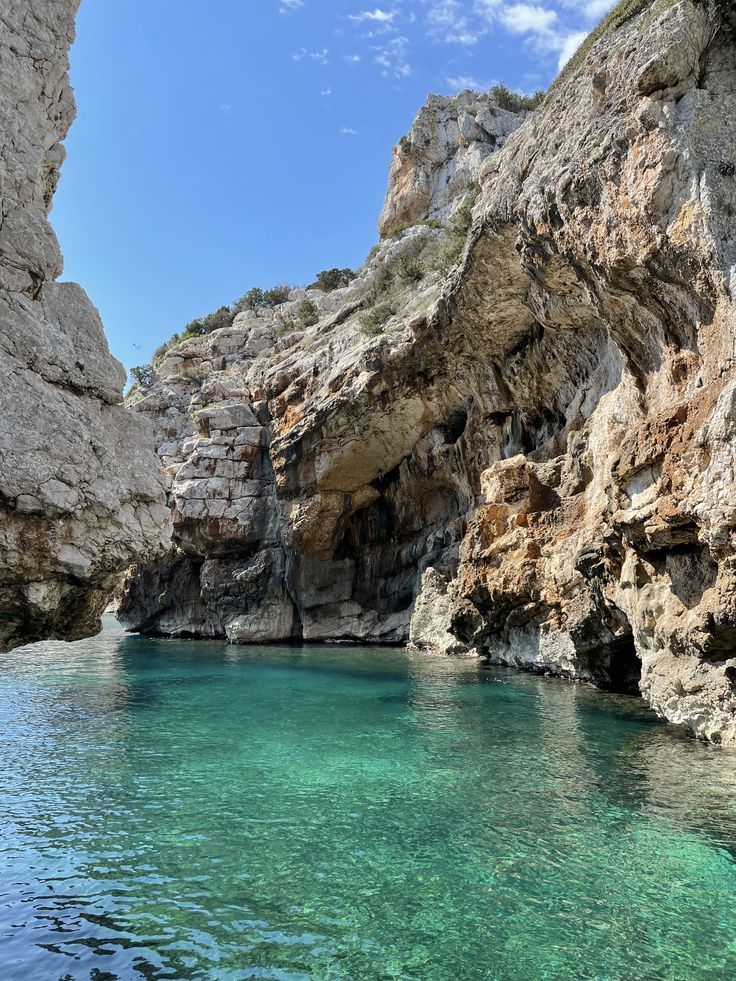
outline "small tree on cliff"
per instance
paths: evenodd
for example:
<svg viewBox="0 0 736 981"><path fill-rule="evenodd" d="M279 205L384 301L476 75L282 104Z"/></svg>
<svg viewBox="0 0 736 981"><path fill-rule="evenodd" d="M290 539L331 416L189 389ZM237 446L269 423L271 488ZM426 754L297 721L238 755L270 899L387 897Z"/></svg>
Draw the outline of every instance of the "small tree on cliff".
<svg viewBox="0 0 736 981"><path fill-rule="evenodd" d="M265 305L272 308L288 301L291 290L290 286L283 284L272 287L264 292L264 301Z"/></svg>
<svg viewBox="0 0 736 981"><path fill-rule="evenodd" d="M238 300L233 305L233 310L236 314L246 310L258 310L265 306L265 291L258 287L254 287L249 290Z"/></svg>
<svg viewBox="0 0 736 981"><path fill-rule="evenodd" d="M310 299L304 299L299 305L297 312L297 318L300 326L305 328L315 325L319 319L318 310L315 304Z"/></svg>
<svg viewBox="0 0 736 981"><path fill-rule="evenodd" d="M317 275L314 283L308 288L316 288L325 292L329 292L346 286L355 279L355 272L349 268L336 268L320 271Z"/></svg>
<svg viewBox="0 0 736 981"><path fill-rule="evenodd" d="M135 384L142 388L146 389L151 388L154 383L156 375L154 367L150 364L135 366L130 369L130 375L134 380Z"/></svg>
<svg viewBox="0 0 736 981"><path fill-rule="evenodd" d="M235 315L245 310L259 311L266 307L272 308L288 301L291 287L283 283L266 290L259 287L253 287L231 306L232 314Z"/></svg>
<svg viewBox="0 0 736 981"><path fill-rule="evenodd" d="M546 93L541 89L530 95L515 91L502 84L496 84L490 88L490 94L500 109L518 113L522 111L531 111L537 108L544 100Z"/></svg>

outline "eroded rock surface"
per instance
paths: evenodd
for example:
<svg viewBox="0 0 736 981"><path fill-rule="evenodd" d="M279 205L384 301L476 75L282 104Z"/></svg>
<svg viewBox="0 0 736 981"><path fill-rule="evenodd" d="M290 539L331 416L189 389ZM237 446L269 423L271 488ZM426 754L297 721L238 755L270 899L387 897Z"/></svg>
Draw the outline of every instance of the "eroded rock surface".
<svg viewBox="0 0 736 981"><path fill-rule="evenodd" d="M165 540L168 521L163 483L146 423L122 407L123 367L110 356L98 313L78 285L55 282L63 269L59 246L47 218L64 154L61 143L75 115L66 55L73 38L77 0L26 0L4 5L0 20L0 127L3 137L0 159L0 609L0 650L49 637L73 639L95 632L112 586L132 561L152 556Z"/></svg>
<svg viewBox="0 0 736 981"><path fill-rule="evenodd" d="M233 327L171 348L137 409L154 420L172 491L176 553L130 580L122 620L135 629L259 640L290 637L408 641L451 650L454 644L502 662L640 692L663 716L710 740L736 744L736 564L734 306L736 236L736 47L732 17L718 29L690 0L657 0L593 45L575 71L560 79L545 103L470 171L481 187L462 254L443 251L444 232L414 228L384 242L348 289L312 297L320 312L316 326L294 330L293 307L237 319ZM398 153L381 228L433 214L419 170L403 166ZM448 173L457 165L454 137L438 146L432 172ZM391 312L378 328L374 310L383 303ZM438 199L437 215L463 203ZM402 271L386 293L386 270ZM424 265L419 280L410 264L418 256Z"/></svg>
<svg viewBox="0 0 736 981"><path fill-rule="evenodd" d="M462 552L459 580L469 607L454 613L456 631L500 660L548 669L618 687L639 679L640 692L666 717L709 739L736 742L736 699L734 695L733 457L732 422L734 311L735 178L736 54L732 22L714 36L712 23L687 1L676 4L656 3L592 50L580 70L560 85L548 110L535 115L488 170L468 262L447 314L453 324L475 324L500 371L512 435L497 463L482 475L485 503L474 516ZM510 298L506 282L518 282Z"/></svg>
<svg viewBox="0 0 736 981"><path fill-rule="evenodd" d="M510 134L515 131L529 114L525 112L512 112L500 108L491 95L465 90L452 97L429 95L426 106L420 110L410 131L394 148L389 174L388 192L379 221L379 233L384 237L401 228L422 221L447 217L467 189L476 180L482 163L501 148Z"/></svg>

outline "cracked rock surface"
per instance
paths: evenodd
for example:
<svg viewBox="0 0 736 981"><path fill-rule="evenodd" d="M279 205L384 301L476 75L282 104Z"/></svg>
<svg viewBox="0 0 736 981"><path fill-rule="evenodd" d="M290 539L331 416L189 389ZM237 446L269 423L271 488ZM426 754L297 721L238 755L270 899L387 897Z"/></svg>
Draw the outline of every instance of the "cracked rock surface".
<svg viewBox="0 0 736 981"><path fill-rule="evenodd" d="M491 95L465 90L451 97L430 95L425 106L420 110L408 135L404 136L394 149L389 174L388 191L379 222L379 232L384 237L398 229L425 220L446 217L468 186L476 180L482 163L501 148L510 134L518 128L530 113L508 111L498 107Z"/></svg>
<svg viewBox="0 0 736 981"><path fill-rule="evenodd" d="M47 218L64 153L61 143L74 117L74 100L68 80L68 49L72 42L77 0L27 0L4 5L0 18L0 128L4 136L0 153L0 562L0 650L46 638L76 639L96 631L111 589L131 562L152 557L167 539L168 516L163 483L147 424L121 405L125 371L109 352L99 315L79 285L56 282L63 268L59 245Z"/></svg>
<svg viewBox="0 0 736 981"><path fill-rule="evenodd" d="M385 237L350 288L312 296L319 323L296 331L290 318L302 295L296 292L282 309L239 315L232 327L170 347L136 409L153 421L171 492L175 544L168 556L138 569L127 585L120 616L129 629L257 641L290 638L401 641L452 652L473 651L492 660L641 693L660 714L705 739L736 745L736 374L734 370L736 223L736 40L732 16L719 28L687 0L656 0L593 44L577 66L558 81L543 106L504 133L499 148L471 154L460 170L480 185L465 245L448 266L428 261L419 279L394 285L381 328L366 330L365 312L375 311L377 287L402 256L428 255L450 232L418 226L391 236L397 227L463 207L463 195L438 198L430 175L455 173L464 140L424 117L396 153L382 226ZM419 160L414 136L434 132L437 142ZM463 102L441 112L457 117Z"/></svg>

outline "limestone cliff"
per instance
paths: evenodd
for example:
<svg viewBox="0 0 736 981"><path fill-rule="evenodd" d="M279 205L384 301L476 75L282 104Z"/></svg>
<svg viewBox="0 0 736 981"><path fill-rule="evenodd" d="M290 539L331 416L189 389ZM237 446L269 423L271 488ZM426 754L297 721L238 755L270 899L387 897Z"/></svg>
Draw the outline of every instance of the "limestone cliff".
<svg viewBox="0 0 736 981"><path fill-rule="evenodd" d="M503 147L475 154L456 197L428 202L429 173L408 142L397 149L382 230L456 210L441 229L419 225L384 239L350 287L328 294L310 293L318 322L300 327L301 293L276 310L241 313L231 327L170 347L136 409L153 419L170 483L176 546L166 559L139 569L129 581L121 615L128 628L252 641L287 638L394 640L478 653L498 661L641 692L660 713L704 738L736 744L736 574L734 306L736 243L736 51L732 16L719 26L689 0L630 3L556 84L542 107L504 134ZM459 145L449 139L432 163L431 173L455 173Z"/></svg>
<svg viewBox="0 0 736 981"><path fill-rule="evenodd" d="M453 97L429 96L426 106L421 109L410 131L394 149L389 175L389 189L379 221L379 231L382 237L419 221L446 218L470 185L476 180L482 163L492 154L500 149L510 134L519 128L527 113L501 109L491 95L465 90Z"/></svg>
<svg viewBox="0 0 736 981"><path fill-rule="evenodd" d="M95 631L110 588L134 559L151 557L166 536L167 519L163 484L146 424L121 406L125 374L121 365L110 356L98 314L82 290L74 284L55 282L63 267L59 246L47 218L63 157L61 142L75 114L68 78L67 52L71 43L78 0L25 0L4 6L0 18L0 127L4 136L0 158L0 542L0 650L47 637L73 639Z"/></svg>

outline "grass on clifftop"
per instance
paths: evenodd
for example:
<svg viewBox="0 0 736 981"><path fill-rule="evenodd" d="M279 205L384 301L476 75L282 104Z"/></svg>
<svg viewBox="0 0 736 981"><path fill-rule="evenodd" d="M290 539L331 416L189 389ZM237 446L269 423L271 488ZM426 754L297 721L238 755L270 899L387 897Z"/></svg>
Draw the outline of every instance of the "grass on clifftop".
<svg viewBox="0 0 736 981"><path fill-rule="evenodd" d="M614 31L652 5L658 0L621 0L585 39L562 69L550 88L549 93L553 92L557 86L580 66L593 45L609 31ZM736 6L735 0L692 0L694 5L705 10L718 22ZM670 7L676 0L669 0Z"/></svg>
<svg viewBox="0 0 736 981"><path fill-rule="evenodd" d="M615 30L653 4L657 0L621 0L586 38L582 42L573 55L564 66L549 90L551 94L560 83L576 70L582 63L593 45L609 31Z"/></svg>

